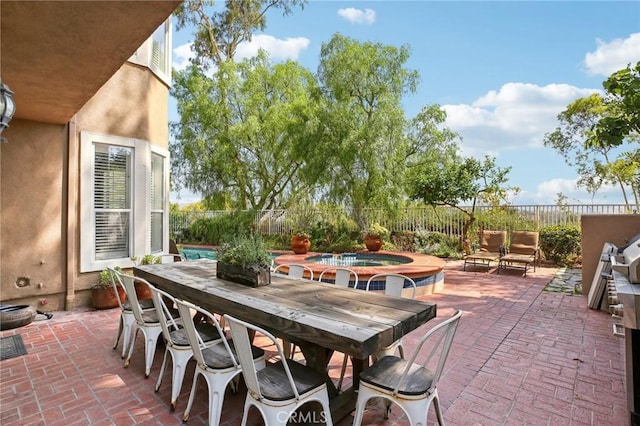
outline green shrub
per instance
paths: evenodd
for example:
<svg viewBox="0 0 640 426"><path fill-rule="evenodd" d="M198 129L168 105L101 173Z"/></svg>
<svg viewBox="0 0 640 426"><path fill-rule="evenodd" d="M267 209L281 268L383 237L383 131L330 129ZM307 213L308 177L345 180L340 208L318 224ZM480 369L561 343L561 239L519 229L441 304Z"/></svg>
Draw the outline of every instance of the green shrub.
<svg viewBox="0 0 640 426"><path fill-rule="evenodd" d="M237 236L249 235L253 231L255 217L254 213L250 211L239 211L227 213L210 218L203 218L195 220L189 229L189 233L195 242L214 245L218 245L225 241L229 241Z"/></svg>
<svg viewBox="0 0 640 426"><path fill-rule="evenodd" d="M562 264L571 264L581 253L581 235L579 227L568 225L557 225L543 228L540 232L540 239L539 243L541 251L546 259Z"/></svg>
<svg viewBox="0 0 640 426"><path fill-rule="evenodd" d="M451 236L438 232L419 231L414 234L415 251L440 257L452 258L461 257L459 238Z"/></svg>

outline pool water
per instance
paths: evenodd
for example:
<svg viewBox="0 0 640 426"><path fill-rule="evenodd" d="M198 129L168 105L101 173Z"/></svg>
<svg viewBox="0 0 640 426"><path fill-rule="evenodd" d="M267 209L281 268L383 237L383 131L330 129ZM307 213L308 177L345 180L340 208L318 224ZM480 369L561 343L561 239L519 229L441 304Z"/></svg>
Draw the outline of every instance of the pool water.
<svg viewBox="0 0 640 426"><path fill-rule="evenodd" d="M185 256L189 260L193 260L201 258L205 258L215 260L216 258L216 254L215 250L211 249L204 248L186 247L180 248L180 253Z"/></svg>
<svg viewBox="0 0 640 426"><path fill-rule="evenodd" d="M214 260L216 260L216 251L210 248L194 247L183 247L178 251L183 255L189 260L193 260L203 258ZM274 253L269 253L273 259L281 254L279 253Z"/></svg>
<svg viewBox="0 0 640 426"><path fill-rule="evenodd" d="M305 261L312 262L320 264L333 266L352 267L381 266L392 266L410 263L411 259L400 256L387 256L383 254L355 253L346 253L338 255L326 254L306 258Z"/></svg>

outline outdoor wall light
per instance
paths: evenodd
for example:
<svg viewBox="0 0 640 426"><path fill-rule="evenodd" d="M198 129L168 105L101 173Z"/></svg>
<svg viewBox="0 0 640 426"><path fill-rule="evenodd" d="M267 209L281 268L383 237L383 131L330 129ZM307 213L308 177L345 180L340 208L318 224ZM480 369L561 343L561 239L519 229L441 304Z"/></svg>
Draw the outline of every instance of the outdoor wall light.
<svg viewBox="0 0 640 426"><path fill-rule="evenodd" d="M7 127L13 116L15 112L15 104L13 98L13 93L8 86L0 82L0 134ZM1 142L6 142L6 138L0 138Z"/></svg>

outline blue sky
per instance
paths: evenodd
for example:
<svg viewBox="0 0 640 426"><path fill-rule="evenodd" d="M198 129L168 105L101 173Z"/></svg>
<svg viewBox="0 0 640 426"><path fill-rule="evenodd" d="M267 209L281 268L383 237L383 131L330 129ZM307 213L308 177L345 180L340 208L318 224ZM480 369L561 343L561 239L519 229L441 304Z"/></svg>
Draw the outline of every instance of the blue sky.
<svg viewBox="0 0 640 426"><path fill-rule="evenodd" d="M567 196L571 204L618 203L623 199L618 188L603 188L594 197L575 187L576 173L557 152L543 146L543 136L557 127L556 115L574 100L602 90L602 82L613 72L640 60L640 1L634 1L382 1L311 1L303 8L284 18L278 10L267 15L267 28L238 49L238 57L251 56L261 48L266 49L274 60L295 59L315 73L318 64L321 45L338 32L351 38L398 46L408 45L412 53L406 66L419 71L421 78L417 93L405 98L404 105L407 117L413 117L425 105L438 104L448 112L447 126L462 136L462 155L480 157L488 154L495 157L500 167L512 166L509 185L521 187L521 193L511 198L513 204L555 204L559 191ZM173 34L173 68L184 68L191 54L189 44L193 37L191 29L183 29ZM171 202L188 203L201 198L184 190L178 194L172 193ZM174 102L170 101L170 121L178 120Z"/></svg>

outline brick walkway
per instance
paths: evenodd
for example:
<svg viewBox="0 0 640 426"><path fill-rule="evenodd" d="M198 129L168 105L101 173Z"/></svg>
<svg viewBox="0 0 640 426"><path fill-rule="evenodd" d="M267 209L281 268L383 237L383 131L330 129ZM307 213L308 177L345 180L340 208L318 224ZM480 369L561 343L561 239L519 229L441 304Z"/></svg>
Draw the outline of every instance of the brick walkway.
<svg viewBox="0 0 640 426"><path fill-rule="evenodd" d="M517 271L463 272L459 261L447 264L444 292L423 298L438 303L438 317L450 315L456 308L464 311L439 389L445 420L450 425L628 425L624 384L623 341L612 335L612 319L607 313L587 309L586 297L567 291L544 291L556 273L556 269L542 268L524 278ZM2 332L1 336L21 334L28 351L27 355L0 362L0 425L180 425L188 397L193 371L193 361L189 365L175 414L169 412L170 376L166 374L160 391L155 394L154 389L164 349L159 346L149 380L144 380L142 343L140 338L129 369L123 368L120 352L111 350L117 327L118 310L104 311L81 310L70 312L56 312L53 319ZM222 425L239 425L244 399L242 388L238 394L226 393L222 418ZM205 425L208 411L206 385L201 381L188 425ZM365 417L365 424L405 425L407 420L396 406L388 421L383 420L380 410L373 405ZM338 377L342 358L336 354L331 363L331 377ZM427 325L403 339L407 346L431 324ZM351 424L352 415L337 423L342 426ZM435 423L435 416L431 410L428 423Z"/></svg>

